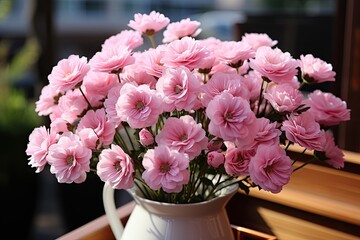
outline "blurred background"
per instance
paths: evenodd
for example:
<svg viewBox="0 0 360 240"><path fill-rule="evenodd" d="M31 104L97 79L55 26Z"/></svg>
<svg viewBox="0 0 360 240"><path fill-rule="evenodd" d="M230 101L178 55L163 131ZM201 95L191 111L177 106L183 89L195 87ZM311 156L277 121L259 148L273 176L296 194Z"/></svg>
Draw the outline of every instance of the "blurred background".
<svg viewBox="0 0 360 240"><path fill-rule="evenodd" d="M85 184L58 184L55 178L46 167L39 175L28 166L25 152L28 136L34 127L48 124L48 119L39 118L35 113L34 103L38 100L41 88L47 83L47 76L58 61L72 54L76 54L90 58L97 52L105 39L125 29L135 13L149 13L154 10L162 13L173 21L178 21L184 18L200 21L203 30L199 38L213 36L223 40L239 40L245 32L267 33L271 38L279 42L278 47L284 51L289 51L296 59L302 54L310 53L332 64L337 74L337 82L319 86L348 101L348 107L352 109L358 99L359 75L351 74L351 67L343 64L345 60L353 56L344 48L346 41L347 12L350 1L334 0L155 0L0 0L0 114L1 148L0 159L1 231L5 236L7 231L13 238L29 240L54 239L104 214L101 196L102 184L96 176L90 175ZM334 133L341 148L358 152L360 149L357 110L354 106L351 122L343 125ZM120 205L130 200L126 192L117 191L117 203ZM10 228L18 230L14 232Z"/></svg>

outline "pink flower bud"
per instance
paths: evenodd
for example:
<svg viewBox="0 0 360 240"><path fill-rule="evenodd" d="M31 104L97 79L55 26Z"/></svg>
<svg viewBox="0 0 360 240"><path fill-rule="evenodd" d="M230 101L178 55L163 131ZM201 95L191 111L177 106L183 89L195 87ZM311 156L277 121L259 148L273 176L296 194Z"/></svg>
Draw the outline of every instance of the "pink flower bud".
<svg viewBox="0 0 360 240"><path fill-rule="evenodd" d="M222 164L223 164L225 160L224 156L221 152L213 151L211 152L209 152L207 156L207 161L209 165L215 168L217 168Z"/></svg>
<svg viewBox="0 0 360 240"><path fill-rule="evenodd" d="M215 151L220 150L221 147L223 143L223 140L217 138L213 138L215 139L210 140L207 146L208 150L211 151Z"/></svg>
<svg viewBox="0 0 360 240"><path fill-rule="evenodd" d="M139 133L140 143L145 147L150 145L154 143L154 138L152 134L148 130L144 128L145 129L142 129Z"/></svg>

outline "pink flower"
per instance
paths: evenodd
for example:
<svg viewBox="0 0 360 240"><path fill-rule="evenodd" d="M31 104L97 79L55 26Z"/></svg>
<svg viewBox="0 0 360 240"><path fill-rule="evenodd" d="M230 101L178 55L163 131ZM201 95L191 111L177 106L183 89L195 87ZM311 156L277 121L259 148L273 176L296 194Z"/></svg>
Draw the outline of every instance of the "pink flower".
<svg viewBox="0 0 360 240"><path fill-rule="evenodd" d="M325 162L331 166L335 168L339 169L344 167L344 154L341 149L339 149L336 145L333 137L329 132L325 132L325 136L324 147L322 151L324 152L327 159L325 159Z"/></svg>
<svg viewBox="0 0 360 240"><path fill-rule="evenodd" d="M216 96L224 92L232 93L231 94L236 97L241 97L245 99L249 99L249 93L242 83L244 78L240 75L235 73L225 73L217 72L219 73L214 73L208 82L202 86L203 95L201 99L203 106L207 107L210 101ZM259 89L258 92L259 95Z"/></svg>
<svg viewBox="0 0 360 240"><path fill-rule="evenodd" d="M190 174L188 170L189 163L189 159L186 154L173 150L168 147L164 145L160 145L154 149L151 149L146 152L144 156L143 163L145 170L142 175L142 177L149 187L155 190L159 190L161 188L166 192L170 193L174 191L176 193L182 191L183 185L188 183L190 178Z"/></svg>
<svg viewBox="0 0 360 240"><path fill-rule="evenodd" d="M109 183L112 188L117 189L128 189L133 187L134 183L133 178L134 168L132 160L129 155L124 152L118 145L112 144L110 149L105 149L100 153L99 158L99 162L97 165L97 173L101 180Z"/></svg>
<svg viewBox="0 0 360 240"><path fill-rule="evenodd" d="M289 182L292 171L292 163L291 159L287 156L285 150L281 148L278 144L273 145L260 145L257 150L255 155L251 159L249 166L249 170L252 181L258 185L263 189L267 191L271 191L273 193L279 193L282 189L283 186Z"/></svg>
<svg viewBox="0 0 360 240"><path fill-rule="evenodd" d="M245 61L255 56L255 52L249 44L245 42L231 41L223 41L218 47L216 53L221 62L230 66L234 68L238 68L242 66Z"/></svg>
<svg viewBox="0 0 360 240"><path fill-rule="evenodd" d="M175 150L188 154L190 159L191 160L198 156L202 150L206 149L208 142L205 132L201 125L197 123L190 115L186 115L179 118L171 117L166 120L162 129L159 134L155 137L155 141L160 145L166 145Z"/></svg>
<svg viewBox="0 0 360 240"><path fill-rule="evenodd" d="M81 93L79 89L74 89L76 90L66 92L66 94L59 99L58 108L57 110L59 111L60 117L66 121L71 124L74 124L75 122L88 107L88 104L85 99Z"/></svg>
<svg viewBox="0 0 360 240"><path fill-rule="evenodd" d="M267 46L271 47L275 46L278 42L279 41L273 40L266 34L264 33L245 33L242 37L241 41L250 44L252 48L256 51L259 47L263 46Z"/></svg>
<svg viewBox="0 0 360 240"><path fill-rule="evenodd" d="M41 89L41 93L39 97L39 100L35 102L36 106L35 111L37 112L39 116L46 116L52 113L57 104L56 97L59 96L59 92L55 91L54 91L53 87L49 84L48 84Z"/></svg>
<svg viewBox="0 0 360 240"><path fill-rule="evenodd" d="M163 34L164 35L163 42L166 43L171 42L175 40L181 39L183 37L187 36L192 37L196 37L201 31L201 29L199 29L201 23L197 21L193 21L188 18L186 18L178 22L174 22L169 24Z"/></svg>
<svg viewBox="0 0 360 240"><path fill-rule="evenodd" d="M350 111L347 107L346 102L337 97L331 93L325 93L320 90L316 90L309 94L308 98L305 102L310 108L308 111L314 115L316 121L325 126L332 126L340 123L341 122L350 120Z"/></svg>
<svg viewBox="0 0 360 240"><path fill-rule="evenodd" d="M315 58L312 54L309 54L305 55L301 55L299 60L298 61L299 66L301 70L302 76L302 77L306 82L311 83L320 83L330 81L335 81L335 77L336 73L332 70L332 65L318 58Z"/></svg>
<svg viewBox="0 0 360 240"><path fill-rule="evenodd" d="M286 83L292 81L293 77L297 74L297 70L298 64L296 60L291 57L290 53L286 52L282 52L279 48L271 49L273 48L266 46L257 48L256 55L254 59L250 59L250 67L259 72L262 76L267 78L269 80L274 82L278 84L282 83Z"/></svg>
<svg viewBox="0 0 360 240"><path fill-rule="evenodd" d="M42 171L47 163L46 157L47 157L49 147L57 141L57 136L55 132L47 130L45 126L41 126L34 129L29 136L29 143L27 144L26 153L29 157L29 159L28 157L29 162L28 164L32 167L36 168L36 173L38 173Z"/></svg>
<svg viewBox="0 0 360 240"><path fill-rule="evenodd" d="M202 46L194 39L190 37L185 37L179 40L176 40L168 44L163 53L163 57L160 62L167 67L175 67L183 66L189 68L190 71L202 65L202 63L209 54L206 48Z"/></svg>
<svg viewBox="0 0 360 240"><path fill-rule="evenodd" d="M108 95L104 102L104 106L105 108L106 114L110 122L111 121L113 123L115 128L119 127L121 124L121 120L119 116L117 114L116 108L116 104L120 95L120 90L122 86L123 85L119 83L114 87L109 90Z"/></svg>
<svg viewBox="0 0 360 240"><path fill-rule="evenodd" d="M216 138L212 138L208 143L207 148L209 151L216 151L220 150L223 144L223 140L219 138L215 137Z"/></svg>
<svg viewBox="0 0 360 240"><path fill-rule="evenodd" d="M165 107L165 111L171 112L175 109L179 111L184 110L188 111L192 110L197 101L198 96L200 91L200 80L188 69L184 67L180 66L176 68L171 68L167 69L163 76L159 78L156 87L157 91L163 96L164 102L168 105Z"/></svg>
<svg viewBox="0 0 360 240"><path fill-rule="evenodd" d="M269 87L267 92L265 93L264 94L264 98L268 100L272 107L277 111L281 113L290 113L300 106L301 105L304 98L301 92L298 90L287 84L281 84L277 85L274 85Z"/></svg>
<svg viewBox="0 0 360 240"><path fill-rule="evenodd" d="M254 140L254 142L251 148L256 148L258 145L263 144L271 145L280 144L280 140L279 138L281 134L281 132L277 127L277 122L273 122L271 123L269 119L265 118L257 118L257 129L255 130L256 134Z"/></svg>
<svg viewBox="0 0 360 240"><path fill-rule="evenodd" d="M153 144L154 142L154 137L150 131L144 128L139 132L139 139L142 146L146 147Z"/></svg>
<svg viewBox="0 0 360 240"><path fill-rule="evenodd" d="M127 122L131 128L143 128L148 127L156 123L160 114L163 112L163 103L161 98L157 95L155 91L150 89L149 86L145 85L135 86L129 83L125 83L121 89L119 98L116 104L116 110L119 118L123 121Z"/></svg>
<svg viewBox="0 0 360 240"><path fill-rule="evenodd" d="M92 152L90 148L84 147L81 143L79 138L71 132L66 132L60 137L58 142L54 144L49 147L49 152L47 158L48 161L51 166L49 171L55 175L59 183L83 183L86 179L86 173L90 171L90 159L92 156Z"/></svg>
<svg viewBox="0 0 360 240"><path fill-rule="evenodd" d="M228 148L225 154L225 162L224 164L225 170L228 175L235 176L248 175L249 173L249 165L251 157L255 155L255 151L254 149L246 150L241 149L243 148L232 147Z"/></svg>
<svg viewBox="0 0 360 240"><path fill-rule="evenodd" d="M59 61L57 65L53 67L52 71L48 76L49 84L53 87L55 91L58 91L63 93L69 90L74 88L81 83L84 77L90 69L87 63L87 57L81 57L81 58L77 55L70 55L67 59L63 59Z"/></svg>
<svg viewBox="0 0 360 240"><path fill-rule="evenodd" d="M129 47L129 49L133 49L142 45L144 41L140 33L136 31L132 30L122 30L121 32L106 39L102 45L102 48L111 48L111 46L119 45L123 45Z"/></svg>
<svg viewBox="0 0 360 240"><path fill-rule="evenodd" d="M207 163L214 168L218 168L221 164L223 164L225 160L224 155L222 152L214 151L212 151L207 154Z"/></svg>
<svg viewBox="0 0 360 240"><path fill-rule="evenodd" d="M109 90L113 87L118 84L118 79L116 75L103 72L99 72L89 71L87 75L84 77L83 86L82 88L85 95L92 107L98 107L102 106L103 102L107 95Z"/></svg>
<svg viewBox="0 0 360 240"><path fill-rule="evenodd" d="M245 86L249 93L249 100L251 101L255 101L259 99L260 93L259 95L260 92L262 81L261 75L256 71L251 70L249 73L244 76L242 83L243 83L242 86Z"/></svg>
<svg viewBox="0 0 360 240"><path fill-rule="evenodd" d="M92 70L94 71L110 73L114 73L116 74L121 73L122 69L126 66L134 63L135 61L134 57L131 55L131 51L128 46L119 44L117 45L109 45L105 48L98 52L89 60L89 64Z"/></svg>
<svg viewBox="0 0 360 240"><path fill-rule="evenodd" d="M127 83L125 82L131 83L136 85L140 85L144 84L148 85L151 89L155 89L155 86L157 82L156 78L152 75L148 74L144 69L144 66L137 64L132 64L134 65L129 65L125 67L123 72L121 75L121 79L122 83Z"/></svg>
<svg viewBox="0 0 360 240"><path fill-rule="evenodd" d="M92 149L96 149L102 146L107 146L111 144L113 140L115 133L115 129L114 124L107 119L105 115L105 111L103 108L95 111L90 109L81 119L79 123L77 128L77 132L85 146Z"/></svg>
<svg viewBox="0 0 360 240"><path fill-rule="evenodd" d="M160 62L164 53L163 49L167 48L163 45L159 45L156 49L152 48L149 49L143 52L139 55L137 55L136 62L135 64L142 67L148 74L158 78L161 77L163 72L164 68L163 64Z"/></svg>
<svg viewBox="0 0 360 240"><path fill-rule="evenodd" d="M137 31L145 35L151 36L155 34L157 32L164 28L170 23L170 19L166 17L158 12L154 11L151 11L150 14L144 14L136 13L134 16L134 20L130 20L128 24L128 26Z"/></svg>
<svg viewBox="0 0 360 240"><path fill-rule="evenodd" d="M250 108L249 103L245 100L239 97L233 97L230 93L224 92L217 96L212 100L210 101L206 110L207 115L210 120L209 127L209 132L215 136L222 138L222 139L231 141L238 140L244 144L246 144L253 141L253 138L255 134L254 129L256 129L256 118L254 114Z"/></svg>
<svg viewBox="0 0 360 240"><path fill-rule="evenodd" d="M290 115L288 120L285 120L281 128L282 131L285 131L286 138L292 142L299 144L301 146L310 150L320 150L323 148L324 140L324 132L320 130L320 125L316 122L313 116L310 112L307 111L299 115Z"/></svg>

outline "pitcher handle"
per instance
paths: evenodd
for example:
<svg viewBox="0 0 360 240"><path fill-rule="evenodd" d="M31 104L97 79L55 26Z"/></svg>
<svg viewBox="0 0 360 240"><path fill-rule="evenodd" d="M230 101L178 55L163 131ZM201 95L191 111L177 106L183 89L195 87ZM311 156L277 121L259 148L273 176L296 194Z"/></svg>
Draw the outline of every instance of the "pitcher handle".
<svg viewBox="0 0 360 240"><path fill-rule="evenodd" d="M105 182L103 189L103 202L106 216L107 216L109 223L109 224L114 235L117 240L120 240L124 229L124 227L121 222L117 214L117 211L114 198L114 190L110 185L108 182Z"/></svg>

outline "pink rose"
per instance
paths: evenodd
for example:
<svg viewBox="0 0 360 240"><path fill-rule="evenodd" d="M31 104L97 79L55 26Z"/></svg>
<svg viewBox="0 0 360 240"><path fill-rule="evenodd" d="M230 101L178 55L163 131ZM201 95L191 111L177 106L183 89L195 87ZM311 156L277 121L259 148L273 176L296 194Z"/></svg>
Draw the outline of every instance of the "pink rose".
<svg viewBox="0 0 360 240"><path fill-rule="evenodd" d="M341 122L350 120L350 111L347 107L346 102L337 97L331 93L325 93L320 90L316 90L309 94L308 98L305 102L310 108L308 111L314 115L316 121L325 126L332 126L340 123Z"/></svg>
<svg viewBox="0 0 360 240"><path fill-rule="evenodd" d="M267 191L271 191L273 193L279 193L282 189L283 186L289 182L292 171L292 163L291 159L287 156L285 150L277 144L273 145L260 145L257 150L255 155L250 159L249 167L250 177L254 183L258 185L263 189Z"/></svg>

